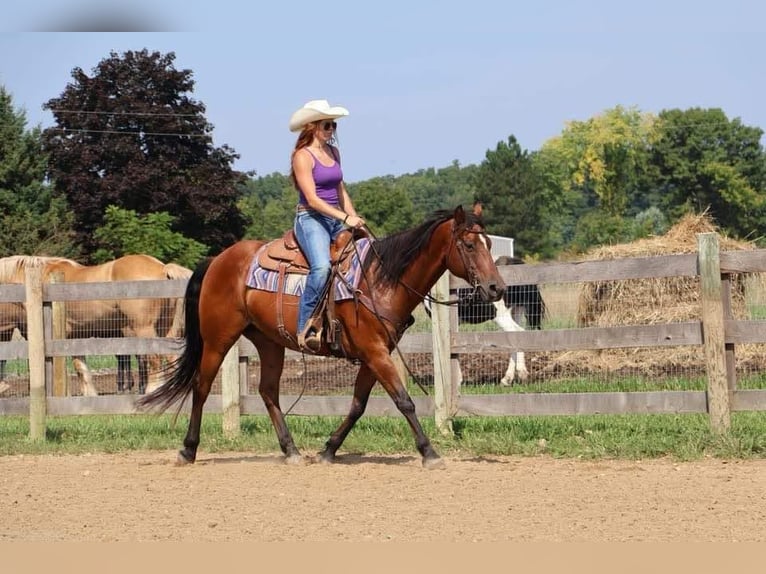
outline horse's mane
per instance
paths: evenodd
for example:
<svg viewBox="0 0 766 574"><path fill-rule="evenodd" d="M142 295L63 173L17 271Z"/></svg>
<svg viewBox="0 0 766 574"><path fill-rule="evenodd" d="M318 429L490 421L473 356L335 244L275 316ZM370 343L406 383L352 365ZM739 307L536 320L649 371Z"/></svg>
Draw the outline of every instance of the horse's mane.
<svg viewBox="0 0 766 574"><path fill-rule="evenodd" d="M380 263L377 273L377 280L383 285L391 286L397 283L405 272L429 243L434 232L438 226L454 217L454 212L450 210L440 210L435 212L425 221L414 228L394 233L376 241L366 255L363 267L367 269L372 262L379 259ZM476 223L484 227L481 217L466 211L466 225L469 227Z"/></svg>
<svg viewBox="0 0 766 574"><path fill-rule="evenodd" d="M19 281L23 281L25 270L32 266L44 266L54 263L67 263L79 267L81 265L75 261L61 257L14 255L3 258L0 258L0 283Z"/></svg>

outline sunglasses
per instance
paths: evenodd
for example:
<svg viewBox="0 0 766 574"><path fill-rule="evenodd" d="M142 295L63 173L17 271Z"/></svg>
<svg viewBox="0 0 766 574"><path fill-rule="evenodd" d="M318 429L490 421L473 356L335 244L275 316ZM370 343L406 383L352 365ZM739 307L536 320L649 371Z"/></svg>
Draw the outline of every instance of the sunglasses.
<svg viewBox="0 0 766 574"><path fill-rule="evenodd" d="M337 127L337 123L334 121L326 121L321 124L321 129L325 131L329 131L331 129L335 130Z"/></svg>

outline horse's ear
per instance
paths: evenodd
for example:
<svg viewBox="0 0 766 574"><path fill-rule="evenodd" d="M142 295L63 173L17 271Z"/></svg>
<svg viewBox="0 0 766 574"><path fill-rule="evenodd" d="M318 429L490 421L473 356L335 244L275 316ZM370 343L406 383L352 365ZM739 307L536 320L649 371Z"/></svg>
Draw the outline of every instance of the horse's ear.
<svg viewBox="0 0 766 574"><path fill-rule="evenodd" d="M473 211L474 215L481 217L482 213L482 204L480 201L476 200L473 205Z"/></svg>
<svg viewBox="0 0 766 574"><path fill-rule="evenodd" d="M453 216L454 220L457 225L464 225L466 220L465 212L464 211L462 205L456 206Z"/></svg>

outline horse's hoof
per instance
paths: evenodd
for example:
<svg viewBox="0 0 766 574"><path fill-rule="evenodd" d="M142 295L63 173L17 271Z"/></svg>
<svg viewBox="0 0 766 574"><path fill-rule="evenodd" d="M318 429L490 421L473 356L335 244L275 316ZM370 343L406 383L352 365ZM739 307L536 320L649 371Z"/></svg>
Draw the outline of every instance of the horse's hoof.
<svg viewBox="0 0 766 574"><path fill-rule="evenodd" d="M175 466L185 466L191 464L195 462L194 458L189 458L189 456L180 450L177 456Z"/></svg>
<svg viewBox="0 0 766 574"><path fill-rule="evenodd" d="M296 465L298 466L307 464L307 460L303 456L299 454L295 454L291 455L285 456L284 462L288 465Z"/></svg>
<svg viewBox="0 0 766 574"><path fill-rule="evenodd" d="M442 470L446 468L446 464L443 459L438 457L434 458L423 458L423 467L429 470Z"/></svg>
<svg viewBox="0 0 766 574"><path fill-rule="evenodd" d="M316 457L316 462L320 464L329 465L335 463L335 456L324 452L320 452Z"/></svg>
<svg viewBox="0 0 766 574"><path fill-rule="evenodd" d="M503 377L500 382L501 386L511 386L512 384L513 378L505 377Z"/></svg>

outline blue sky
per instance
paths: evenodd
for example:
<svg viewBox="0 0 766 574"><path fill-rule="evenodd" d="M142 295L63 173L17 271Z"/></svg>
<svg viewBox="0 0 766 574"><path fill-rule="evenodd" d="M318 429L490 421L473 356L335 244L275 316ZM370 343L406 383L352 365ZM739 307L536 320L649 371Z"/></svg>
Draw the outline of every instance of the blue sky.
<svg viewBox="0 0 766 574"><path fill-rule="evenodd" d="M5 4L0 25L0 83L12 94L15 107L26 110L28 126L52 124L52 115L41 110L42 103L63 93L75 66L88 73L111 52L146 49L176 53L176 68L192 69L196 83L193 97L206 105L216 145L228 144L241 155L234 167L264 175L277 171L286 174L295 136L286 129L290 114L307 100L324 98L351 110L338 127L346 181L413 172L424 168L481 163L487 151L513 134L525 149L533 150L561 132L568 120L585 120L617 104L655 113L667 108L720 107L730 117L766 130L763 24L766 20L766 4L758 0L617 2L613 0L516 2L511 0L415 1L254 2L175 0L160 2L135 1L103 8L99 2L30 0ZM106 29L135 29L136 32L53 33L57 30Z"/></svg>

